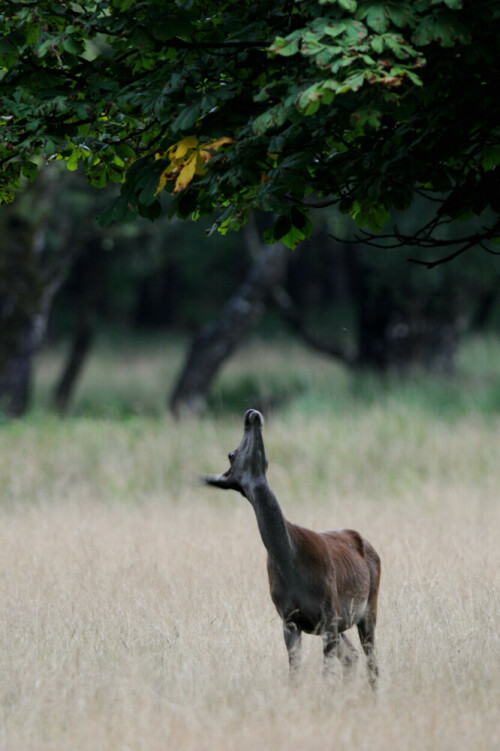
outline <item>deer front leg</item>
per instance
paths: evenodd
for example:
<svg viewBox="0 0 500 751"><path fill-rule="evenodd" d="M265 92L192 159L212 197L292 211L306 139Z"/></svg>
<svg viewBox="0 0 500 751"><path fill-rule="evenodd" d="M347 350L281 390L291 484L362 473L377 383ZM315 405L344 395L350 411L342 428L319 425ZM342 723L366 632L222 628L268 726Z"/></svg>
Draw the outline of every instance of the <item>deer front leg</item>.
<svg viewBox="0 0 500 751"><path fill-rule="evenodd" d="M323 674L325 678L333 679L334 675L335 667L334 661L339 651L339 635L337 627L333 626L322 634L323 640L323 653L324 657L323 670Z"/></svg>
<svg viewBox="0 0 500 751"><path fill-rule="evenodd" d="M343 666L345 677L351 677L359 657L358 652L354 646L345 634L341 632L339 640L338 656Z"/></svg>
<svg viewBox="0 0 500 751"><path fill-rule="evenodd" d="M289 675L291 679L295 678L299 670L301 658L302 633L295 623L290 621L283 621L283 630L284 638L288 654L289 666Z"/></svg>

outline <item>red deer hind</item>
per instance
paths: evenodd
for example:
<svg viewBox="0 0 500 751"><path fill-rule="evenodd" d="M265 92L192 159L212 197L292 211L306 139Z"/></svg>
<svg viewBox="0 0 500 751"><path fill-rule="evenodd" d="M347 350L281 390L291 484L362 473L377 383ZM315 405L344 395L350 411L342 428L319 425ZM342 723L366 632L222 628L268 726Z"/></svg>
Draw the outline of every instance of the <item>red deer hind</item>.
<svg viewBox="0 0 500 751"><path fill-rule="evenodd" d="M250 501L255 512L260 533L268 554L267 564L271 598L282 620L291 676L295 675L300 663L302 632L321 635L323 639L324 674L333 674L334 658L338 657L346 668L352 667L358 656L356 650L343 632L356 624L362 647L366 655L370 686L375 689L378 672L374 651L374 642L378 593L381 569L379 556L369 542L356 531L342 530L317 533L291 523L285 519L277 500L266 479L267 462L262 435L263 417L259 411L251 409L245 413L243 438L238 448L229 454L230 467L224 474L204 477L204 481L210 485L238 491Z"/></svg>

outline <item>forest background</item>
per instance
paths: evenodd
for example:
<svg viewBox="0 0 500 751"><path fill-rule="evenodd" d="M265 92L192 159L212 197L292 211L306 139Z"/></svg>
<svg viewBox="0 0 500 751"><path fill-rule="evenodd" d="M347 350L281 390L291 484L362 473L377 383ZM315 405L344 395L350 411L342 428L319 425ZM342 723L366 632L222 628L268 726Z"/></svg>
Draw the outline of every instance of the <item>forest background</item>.
<svg viewBox="0 0 500 751"><path fill-rule="evenodd" d="M245 748L489 749L500 745L499 556L500 327L498 236L498 3L422 2L296 2L238 3L174 2L164 23L151 23L164 3L121 0L70 5L39 1L3 3L2 69L0 259L0 702L0 747L7 749L219 749ZM362 663L350 684L339 673L331 692L320 677L320 640L307 639L304 670L295 691L289 688L280 623L269 599L263 547L247 501L198 487L198 474L225 471L227 453L240 441L243 412L250 406L264 411L268 477L288 519L312 528L356 527L381 554L383 568L377 636L381 679L377 702L370 696ZM341 123L349 137L331 140L332 119ZM89 61L81 46L90 27L94 46ZM83 13L85 24L67 24L71 13ZM243 8L251 20L240 35ZM116 57L102 41L108 31ZM209 54L211 77L203 75Z"/></svg>

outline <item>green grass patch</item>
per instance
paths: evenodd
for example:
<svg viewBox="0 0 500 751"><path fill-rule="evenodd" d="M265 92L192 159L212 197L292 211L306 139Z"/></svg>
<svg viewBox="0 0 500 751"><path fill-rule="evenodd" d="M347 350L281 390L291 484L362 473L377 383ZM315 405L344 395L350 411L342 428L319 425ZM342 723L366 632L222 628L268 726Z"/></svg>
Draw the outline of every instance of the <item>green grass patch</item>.
<svg viewBox="0 0 500 751"><path fill-rule="evenodd" d="M317 415L326 411L341 415L361 412L376 405L425 413L438 419L456 419L472 413L488 417L500 414L500 350L498 337L489 336L466 340L462 346L457 373L452 378L416 371L401 375L351 371L335 361L307 349L294 340L283 338L249 341L224 366L213 385L208 402L208 414L238 415L251 406L268 413ZM171 341L162 337L137 338L123 340L101 339L92 353L77 388L70 412L72 416L123 421L136 417L161 418L167 410L168 399L183 362L189 342L180 340ZM40 417L49 413L51 394L64 360L64 349L60 348L46 350L41 356L37 372L33 414Z"/></svg>

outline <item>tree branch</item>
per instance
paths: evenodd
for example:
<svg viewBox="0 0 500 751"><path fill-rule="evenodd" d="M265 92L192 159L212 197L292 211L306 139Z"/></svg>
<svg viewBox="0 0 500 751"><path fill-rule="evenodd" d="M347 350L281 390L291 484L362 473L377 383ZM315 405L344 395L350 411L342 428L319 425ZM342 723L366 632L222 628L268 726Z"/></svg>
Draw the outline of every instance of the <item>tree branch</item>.
<svg viewBox="0 0 500 751"><path fill-rule="evenodd" d="M276 286L270 290L270 297L271 301L292 328L304 341L309 346L319 352L340 361L350 367L355 367L358 358L351 352L341 346L325 342L307 329L293 300L281 286Z"/></svg>

